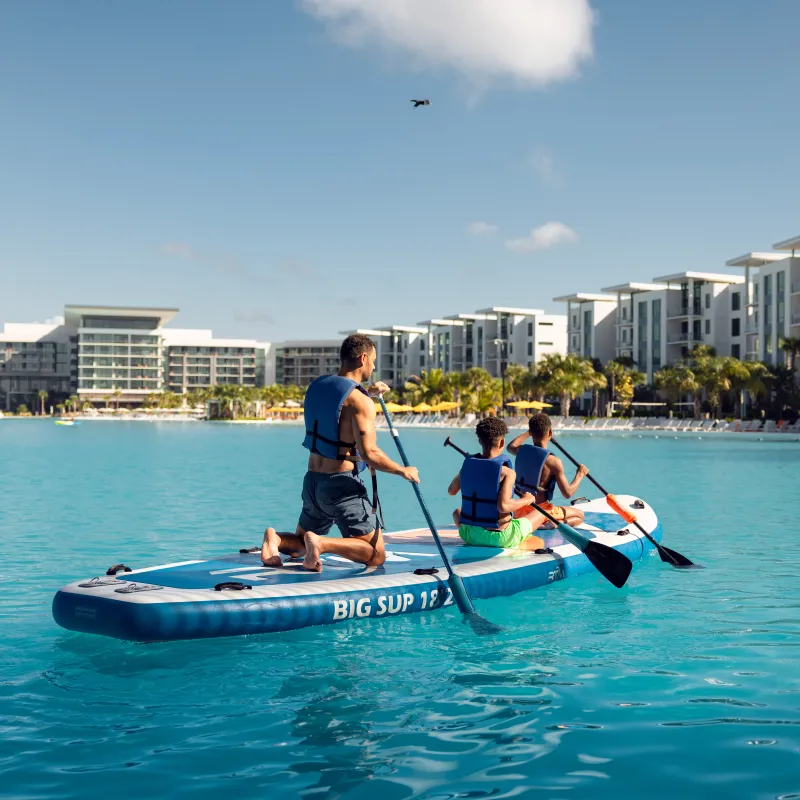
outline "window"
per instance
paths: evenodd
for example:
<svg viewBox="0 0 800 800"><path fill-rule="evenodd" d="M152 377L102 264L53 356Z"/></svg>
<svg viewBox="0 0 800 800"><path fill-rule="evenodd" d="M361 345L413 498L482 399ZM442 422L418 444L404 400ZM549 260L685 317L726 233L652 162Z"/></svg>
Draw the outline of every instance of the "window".
<svg viewBox="0 0 800 800"><path fill-rule="evenodd" d="M738 344L733 344L731 348L731 356L734 358L739 359L741 350L740 349L740 345Z"/></svg>
<svg viewBox="0 0 800 800"><path fill-rule="evenodd" d="M710 334L711 330L711 323L710 319L706 319L704 328L705 330L705 334Z"/></svg>
<svg viewBox="0 0 800 800"><path fill-rule="evenodd" d="M593 320L592 309L584 311L583 316L583 323L584 327L583 332L583 357L592 357L592 334Z"/></svg>
<svg viewBox="0 0 800 800"><path fill-rule="evenodd" d="M420 368L425 367L425 356L420 354L419 359L419 364Z"/></svg>
<svg viewBox="0 0 800 800"><path fill-rule="evenodd" d="M731 336L739 336L741 332L741 321L738 317L731 320L732 325L731 328Z"/></svg>
<svg viewBox="0 0 800 800"><path fill-rule="evenodd" d="M533 353L533 343L534 342L530 341L527 344L527 355L532 357Z"/></svg>
<svg viewBox="0 0 800 800"><path fill-rule="evenodd" d="M540 346L553 346L553 342L544 341L540 341L542 342L539 342Z"/></svg>
<svg viewBox="0 0 800 800"><path fill-rule="evenodd" d="M647 336L648 324L647 301L638 302L638 358L637 363L640 369L646 369L647 363Z"/></svg>
<svg viewBox="0 0 800 800"><path fill-rule="evenodd" d="M544 326L548 326L552 327L554 323L550 322L546 322L543 321L538 323L538 324L540 327Z"/></svg>
<svg viewBox="0 0 800 800"><path fill-rule="evenodd" d="M533 324L532 322L528 322L527 329L527 334L529 338L533 335Z"/></svg>
<svg viewBox="0 0 800 800"><path fill-rule="evenodd" d="M654 372L661 368L661 299L655 299L652 304L652 346L651 350L652 358L652 362L651 367Z"/></svg>
<svg viewBox="0 0 800 800"><path fill-rule="evenodd" d="M421 337L419 341L420 345L420 350L423 351L424 351L425 347L425 339Z"/></svg>
<svg viewBox="0 0 800 800"><path fill-rule="evenodd" d="M711 305L711 294L706 292L705 297L705 307L706 309L710 309Z"/></svg>
<svg viewBox="0 0 800 800"><path fill-rule="evenodd" d="M731 295L731 310L736 311L740 310L741 304L741 296L740 292L733 292Z"/></svg>

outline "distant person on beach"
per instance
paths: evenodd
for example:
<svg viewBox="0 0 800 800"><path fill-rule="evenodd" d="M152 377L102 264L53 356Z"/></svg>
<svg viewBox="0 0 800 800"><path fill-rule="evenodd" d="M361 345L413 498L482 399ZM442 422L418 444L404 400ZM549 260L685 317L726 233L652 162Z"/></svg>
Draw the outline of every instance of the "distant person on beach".
<svg viewBox="0 0 800 800"><path fill-rule="evenodd" d="M418 469L396 464L377 446L375 428L375 402L370 398L390 390L384 382L376 382L367 390L360 385L369 379L375 367L376 351L374 343L365 334L350 335L343 341L340 350L341 365L338 374L318 377L308 387L304 401L305 435L303 445L310 453L302 490L302 508L295 534L280 534L270 527L265 531L261 554L264 566L281 566L281 553L304 558L303 567L316 573L322 570L321 554L328 552L368 566L381 566L385 561L386 555L377 513L377 496L369 503L366 489L359 475L365 468L400 476L412 483L419 483ZM324 538L335 522L344 538ZM378 485L373 481L373 494Z"/></svg>
<svg viewBox="0 0 800 800"><path fill-rule="evenodd" d="M462 494L462 507L454 511L453 518L463 541L469 545L534 550L545 547L542 539L531 534L545 522L545 517L529 506L535 497L528 492L520 499L512 498L516 475L509 459L503 452L508 428L503 420L491 417L477 423L476 432L482 451L481 455L467 457L447 490L450 495ZM514 513L527 506L529 512L517 518Z"/></svg>
<svg viewBox="0 0 800 800"><path fill-rule="evenodd" d="M552 424L548 415L540 412L530 417L528 431L516 437L508 446L508 452L515 456L516 485L519 490L535 493L537 503L559 521L574 526L581 524L584 518L583 512L572 506L556 506L551 503L556 485L564 497L568 499L574 496L582 480L590 472L586 466L580 464L571 483L567 480L562 461L550 452L548 446L552 437ZM530 437L533 441L533 445L524 443ZM528 512L523 508L518 513L523 515ZM552 527L548 520L546 527Z"/></svg>

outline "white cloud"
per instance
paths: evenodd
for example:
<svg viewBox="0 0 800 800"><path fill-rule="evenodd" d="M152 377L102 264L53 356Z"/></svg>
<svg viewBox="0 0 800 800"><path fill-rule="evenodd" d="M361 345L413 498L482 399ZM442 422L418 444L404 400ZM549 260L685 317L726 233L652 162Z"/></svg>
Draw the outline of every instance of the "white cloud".
<svg viewBox="0 0 800 800"><path fill-rule="evenodd" d="M326 24L339 41L351 47L376 45L412 59L411 64L418 68L441 66L452 68L466 77L475 87L484 88L490 83L506 79L527 87L535 87L576 76L581 64L592 56L592 32L595 16L588 0L299 0L303 9Z"/></svg>
<svg viewBox="0 0 800 800"><path fill-rule="evenodd" d="M528 162L543 182L551 184L557 182L558 178L555 168L553 156L541 148L536 148L529 157Z"/></svg>
<svg viewBox="0 0 800 800"><path fill-rule="evenodd" d="M497 225L490 224L483 221L475 221L470 223L467 227L468 232L472 235L476 236L492 234L498 231L499 229Z"/></svg>
<svg viewBox="0 0 800 800"><path fill-rule="evenodd" d="M551 248L558 245L576 241L578 237L576 232L568 226L560 222L546 222L541 226L530 231L529 235L521 238L507 240L505 244L506 248L514 252L523 253Z"/></svg>

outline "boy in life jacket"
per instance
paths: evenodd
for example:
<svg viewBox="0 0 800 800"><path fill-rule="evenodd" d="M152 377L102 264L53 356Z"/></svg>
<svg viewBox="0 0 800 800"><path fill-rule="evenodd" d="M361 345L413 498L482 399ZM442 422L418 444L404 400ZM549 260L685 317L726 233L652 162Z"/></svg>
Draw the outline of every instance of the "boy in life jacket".
<svg viewBox="0 0 800 800"><path fill-rule="evenodd" d="M583 478L590 471L584 465L580 465L572 482L568 482L561 460L549 451L548 446L552 437L552 427L550 418L545 413L538 413L529 418L529 431L516 437L508 446L508 452L515 456L516 485L519 490L533 492L536 496L536 502L558 520L573 526L583 523L584 515L582 511L572 506L555 506L551 503L556 485L564 497L568 499L575 494ZM520 509L517 514L524 515L533 509L529 507ZM534 444L525 444L528 437L532 438ZM541 527L553 527L549 521Z"/></svg>
<svg viewBox="0 0 800 800"><path fill-rule="evenodd" d="M460 472L453 480L447 490L450 495L462 494L462 507L454 511L453 518L462 539L467 545L535 550L544 547L544 541L531 533L544 522L544 517L528 506L535 498L530 492L518 499L513 497L515 473L511 466L511 461L503 452L507 427L503 420L496 418L486 418L477 423L476 433L482 448L482 454L466 458ZM514 513L527 506L529 513L517 517Z"/></svg>

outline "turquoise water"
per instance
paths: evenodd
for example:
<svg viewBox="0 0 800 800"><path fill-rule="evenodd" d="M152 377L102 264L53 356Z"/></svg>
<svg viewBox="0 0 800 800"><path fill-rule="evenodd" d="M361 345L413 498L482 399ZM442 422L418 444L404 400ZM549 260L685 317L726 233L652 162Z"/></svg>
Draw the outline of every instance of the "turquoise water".
<svg viewBox="0 0 800 800"><path fill-rule="evenodd" d="M562 438L608 488L646 497L662 516L666 543L707 567L680 573L650 558L620 591L594 575L521 595L479 602L479 611L506 628L497 638L474 637L454 607L432 614L351 623L259 637L138 645L63 631L50 618L54 590L70 580L97 575L119 560L137 567L222 553L258 543L265 523L294 526L305 459L298 428L97 422L66 429L48 422L4 420L0 424L0 767L4 798L84 798L116 793L164 798L269 797L340 798L619 798L799 798L800 794L800 550L797 540L799 445L705 439ZM442 445L442 431L404 431L405 449L422 474L424 494L437 519L447 520L453 504L444 491L460 462ZM388 526L398 528L424 524L408 484L387 477L381 485ZM471 432L453 438L471 448Z"/></svg>

